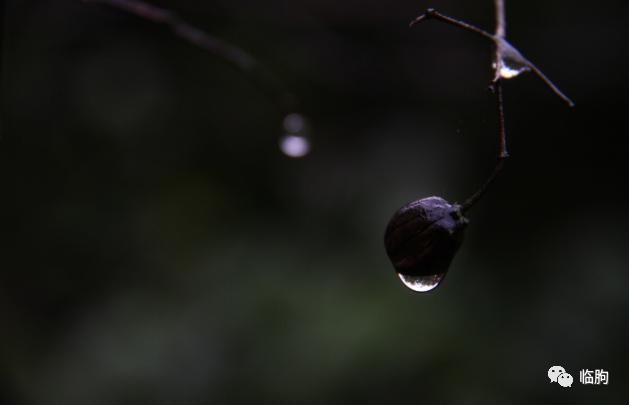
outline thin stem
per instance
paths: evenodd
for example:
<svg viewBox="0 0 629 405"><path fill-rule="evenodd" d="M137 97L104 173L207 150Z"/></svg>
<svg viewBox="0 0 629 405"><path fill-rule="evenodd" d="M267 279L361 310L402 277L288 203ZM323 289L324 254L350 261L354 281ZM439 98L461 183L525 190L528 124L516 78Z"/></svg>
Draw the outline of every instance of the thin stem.
<svg viewBox="0 0 629 405"><path fill-rule="evenodd" d="M503 0L496 0L494 1L496 16L496 23L495 36L499 38L504 38L506 35L506 20L504 2Z"/></svg>
<svg viewBox="0 0 629 405"><path fill-rule="evenodd" d="M280 108L286 112L293 111L297 101L293 94L285 90L278 79L264 68L252 55L243 49L206 32L185 21L172 11L149 4L141 0L81 0L87 3L97 3L116 8L152 22L168 26L176 36L226 61L245 73L272 98L278 103Z"/></svg>
<svg viewBox="0 0 629 405"><path fill-rule="evenodd" d="M494 38L493 35L484 30L460 20L455 19L446 15L440 13L434 9L430 8L425 12L412 21L409 25L409 28L420 22L429 19L433 18L447 23L469 31L480 35L484 37L493 41Z"/></svg>
<svg viewBox="0 0 629 405"><path fill-rule="evenodd" d="M507 149L506 136L506 131L504 113L503 93L501 80L497 80L493 85L493 90L496 95L496 100L498 120L499 130L499 149L498 158L502 160L508 158L509 156Z"/></svg>
<svg viewBox="0 0 629 405"><path fill-rule="evenodd" d="M506 34L506 18L504 4L504 0L494 0L496 19L495 33L493 38L494 42L494 48L495 52L493 68L493 82L495 83L499 82L501 75L500 73L503 67L504 61L503 48L502 44Z"/></svg>
<svg viewBox="0 0 629 405"><path fill-rule="evenodd" d="M546 86L565 102L567 103L569 107L574 107L575 103L566 95L536 66L531 62L527 60L529 68L543 81Z"/></svg>
<svg viewBox="0 0 629 405"><path fill-rule="evenodd" d="M433 9L429 9L410 23L411 27L420 22L432 18L439 20L482 36L492 41L495 50L493 68L493 78L490 87L496 97L499 137L499 143L498 160L493 172L481 187L461 205L461 209L465 211L472 207L484 194L503 168L505 160L509 157L507 148L501 71L504 65L504 59L516 59L531 70L557 95L571 107L575 104L532 63L522 56L520 52L506 41L506 21L504 0L494 0L496 20L495 34L491 34L479 28L467 23L442 14Z"/></svg>
<svg viewBox="0 0 629 405"><path fill-rule="evenodd" d="M461 205L461 210L464 212L468 210L482 197L498 175L502 171L505 161L508 156L506 138L506 131L504 115L503 97L500 70L503 62L503 48L501 45L506 32L506 21L503 0L495 0L496 16L496 25L495 34L493 35L479 28L467 23L442 14L433 9L429 9L410 23L411 27L420 22L427 19L433 18L447 23L480 35L492 41L495 49L495 60L493 64L493 78L491 88L496 96L496 101L499 132L499 146L498 161L492 173L480 188Z"/></svg>
<svg viewBox="0 0 629 405"><path fill-rule="evenodd" d="M506 130L504 114L503 92L500 72L503 62L503 48L501 44L506 34L506 20L503 0L495 0L496 23L495 34L493 37L495 50L495 60L493 64L494 74L494 79L490 87L496 97L496 104L498 121L499 139L499 145L498 160L491 174L480 188L461 205L462 212L466 212L482 197L501 171L508 156L506 137Z"/></svg>
<svg viewBox="0 0 629 405"><path fill-rule="evenodd" d="M461 209L463 213L470 209L483 196L502 170L506 160L509 156L506 143L506 132L505 123L502 84L499 78L492 84L491 88L496 97L496 101L499 132L499 148L498 159L493 171L480 188L461 205Z"/></svg>
<svg viewBox="0 0 629 405"><path fill-rule="evenodd" d="M471 196L460 205L460 208L463 213L467 212L485 193L493 182L495 180L502 170L506 159L499 157L496 165L492 173L486 180L484 184Z"/></svg>

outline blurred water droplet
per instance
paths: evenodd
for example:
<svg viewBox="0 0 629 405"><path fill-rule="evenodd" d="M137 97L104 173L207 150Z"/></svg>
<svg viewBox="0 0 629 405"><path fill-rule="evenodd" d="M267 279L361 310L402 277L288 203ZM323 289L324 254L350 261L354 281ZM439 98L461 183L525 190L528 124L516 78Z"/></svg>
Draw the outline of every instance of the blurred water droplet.
<svg viewBox="0 0 629 405"><path fill-rule="evenodd" d="M432 290L440 284L444 277L446 273L434 274L436 275L418 276L405 275L398 272L398 276L404 285L410 289L417 292L427 292Z"/></svg>
<svg viewBox="0 0 629 405"><path fill-rule="evenodd" d="M503 60L502 65L500 71L500 76L505 79L508 79L516 77L522 73L523 73L530 70L527 66L521 66L517 67L509 66L505 60Z"/></svg>
<svg viewBox="0 0 629 405"><path fill-rule="evenodd" d="M530 71L530 62L515 48L505 40L501 39L499 43L502 59L500 62L500 66L499 73L502 78L507 79L516 77L525 72Z"/></svg>
<svg viewBox="0 0 629 405"><path fill-rule="evenodd" d="M301 114L297 113L291 113L286 115L283 121L283 125L286 132L290 134L295 134L300 133L304 131L306 126L305 118Z"/></svg>
<svg viewBox="0 0 629 405"><path fill-rule="evenodd" d="M280 150L286 155L293 158L300 158L305 156L311 151L311 143L308 134L309 130L307 120L302 114L296 113L290 113L285 116L283 122L285 133L279 140Z"/></svg>
<svg viewBox="0 0 629 405"><path fill-rule="evenodd" d="M300 158L305 156L309 153L311 148L310 141L305 137L297 135L286 134L280 138L279 145L282 152L286 155L293 158Z"/></svg>

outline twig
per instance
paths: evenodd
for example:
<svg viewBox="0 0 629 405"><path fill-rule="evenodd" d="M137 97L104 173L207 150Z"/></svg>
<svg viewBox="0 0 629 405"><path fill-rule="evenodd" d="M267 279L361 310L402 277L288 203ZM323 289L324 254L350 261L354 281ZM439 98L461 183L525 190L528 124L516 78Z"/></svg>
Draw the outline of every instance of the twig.
<svg viewBox="0 0 629 405"><path fill-rule="evenodd" d="M479 190L467 199L460 207L464 212L482 197L488 188L502 170L504 166L505 159L509 156L507 149L502 83L502 79L516 76L517 74L507 76L505 72L509 70L505 62L508 61L518 66L521 71L532 70L551 90L571 107L575 104L539 69L506 40L506 22L504 0L494 0L496 16L496 27L493 35L482 29L465 22L440 13L430 8L411 22L410 27L420 22L431 18L447 23L474 33L492 41L495 51L493 64L493 77L490 88L496 96L499 138L499 144L498 161L492 173Z"/></svg>
<svg viewBox="0 0 629 405"><path fill-rule="evenodd" d="M486 180L484 184L471 196L460 205L460 210L464 213L468 211L485 193L493 182L495 180L502 170L506 159L499 157L496 165L492 173Z"/></svg>
<svg viewBox="0 0 629 405"><path fill-rule="evenodd" d="M498 121L499 137L499 150L497 158L497 162L492 173L481 187L460 206L463 213L469 210L485 193L493 182L501 172L504 166L505 161L508 157L504 111L504 107L502 85L500 71L502 68L504 47L500 46L500 41L495 41L495 59L492 65L494 70L493 74L494 78L490 87L496 96L496 104ZM503 39L506 33L506 20L503 0L495 0L496 20L496 24L495 33L492 39Z"/></svg>
<svg viewBox="0 0 629 405"><path fill-rule="evenodd" d="M506 18L504 4L504 0L494 0L495 13L496 17L496 23L495 32L493 37L495 53L493 66L494 70L493 74L494 78L493 80L494 84L500 86L501 70L503 69L505 49L506 48L503 44L507 41L505 40L506 32ZM502 93L496 92L498 98L501 98ZM519 53L516 49L516 53L519 54ZM499 110L503 108L500 106Z"/></svg>
<svg viewBox="0 0 629 405"><path fill-rule="evenodd" d="M504 15L504 4L503 0L495 0L497 15L496 20L497 24L495 34L491 34L484 30L468 23L443 14L431 8L428 9L409 24L410 27L422 21L430 19L435 19L455 26L477 34L491 41L495 48L494 75L492 82L496 81L500 78L509 78L513 76L502 76L502 72L505 65L504 61L509 60L519 65L523 66L525 70L529 70L539 77L546 86L572 108L575 103L561 91L537 66L521 54L521 52L507 41L504 36L506 29L506 25Z"/></svg>
<svg viewBox="0 0 629 405"><path fill-rule="evenodd" d="M226 61L245 73L259 86L278 103L281 109L286 113L294 110L297 101L294 95L284 89L279 80L264 68L251 54L239 47L206 32L185 21L172 11L149 4L141 0L81 0L86 3L97 3L116 8L149 21L167 26L171 29L176 36Z"/></svg>
<svg viewBox="0 0 629 405"><path fill-rule="evenodd" d="M419 16L409 24L409 27L412 27L416 24L424 20L432 18L443 21L444 22L475 33L493 41L494 37L493 35L477 27L463 21L457 20L453 18L446 15L442 14L434 9L430 8L424 13Z"/></svg>
<svg viewBox="0 0 629 405"><path fill-rule="evenodd" d="M575 103L558 88L539 68L531 62L527 60L529 68L557 95L561 98L567 103L569 107L574 107Z"/></svg>
<svg viewBox="0 0 629 405"><path fill-rule="evenodd" d="M498 121L499 133L499 148L498 159L506 159L509 155L507 150L506 135L506 131L504 113L503 93L502 88L502 82L499 80L494 83L493 88L496 95L496 101Z"/></svg>
<svg viewBox="0 0 629 405"><path fill-rule="evenodd" d="M506 35L506 18L504 4L504 0L495 0L494 3L495 8L496 20L495 37L500 38L504 38Z"/></svg>

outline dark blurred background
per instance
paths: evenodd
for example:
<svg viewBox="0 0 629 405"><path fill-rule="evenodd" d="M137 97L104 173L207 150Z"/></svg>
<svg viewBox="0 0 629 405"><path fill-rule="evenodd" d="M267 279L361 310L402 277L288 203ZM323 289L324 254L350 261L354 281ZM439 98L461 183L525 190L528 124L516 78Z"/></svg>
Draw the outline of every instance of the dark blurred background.
<svg viewBox="0 0 629 405"><path fill-rule="evenodd" d="M465 241L441 287L425 295L403 288L383 251L383 230L395 209L410 200L434 194L459 202L474 191L492 170L497 150L495 99L488 93L491 51L487 41L432 20L409 30L408 22L429 6L493 31L493 1L425 1L237 0L156 2L201 28L250 52L300 98L299 111L309 119L312 150L305 158L291 159L279 151L283 113L251 79L223 60L176 38L168 29L108 7L73 1L5 1L0 152L2 243L0 247L0 403L10 405L271 403L275 404L418 403L627 403L629 395L626 343L629 337L629 316L625 145L629 6L625 1L507 1L508 38L578 103L571 110L530 74L505 83L505 106L511 157L498 181L471 213ZM609 370L609 386L585 386L577 382L580 368ZM563 365L576 380L570 389L549 383L546 373L551 365Z"/></svg>

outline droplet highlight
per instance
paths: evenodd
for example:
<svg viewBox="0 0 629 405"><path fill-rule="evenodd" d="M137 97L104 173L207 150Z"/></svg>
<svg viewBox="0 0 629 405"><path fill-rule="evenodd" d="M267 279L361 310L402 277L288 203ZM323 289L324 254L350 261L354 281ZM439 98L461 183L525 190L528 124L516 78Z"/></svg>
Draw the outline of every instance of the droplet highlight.
<svg viewBox="0 0 629 405"><path fill-rule="evenodd" d="M531 70L527 67L513 68L509 66L503 61L500 70L500 76L505 79L510 79L516 77L525 72Z"/></svg>
<svg viewBox="0 0 629 405"><path fill-rule="evenodd" d="M445 276L445 273L423 276L417 276L405 275L401 273L398 273L398 276L404 285L408 288L414 291L419 292L427 292L432 290L439 286Z"/></svg>
<svg viewBox="0 0 629 405"><path fill-rule="evenodd" d="M310 141L305 137L294 135L290 135L288 134L281 137L279 141L279 146L281 151L287 156L294 158L300 158L305 156L309 153L311 148Z"/></svg>
<svg viewBox="0 0 629 405"><path fill-rule="evenodd" d="M499 62L499 73L501 78L508 79L516 77L525 72L530 71L530 63L518 50L505 40L502 38L498 44L502 58Z"/></svg>

